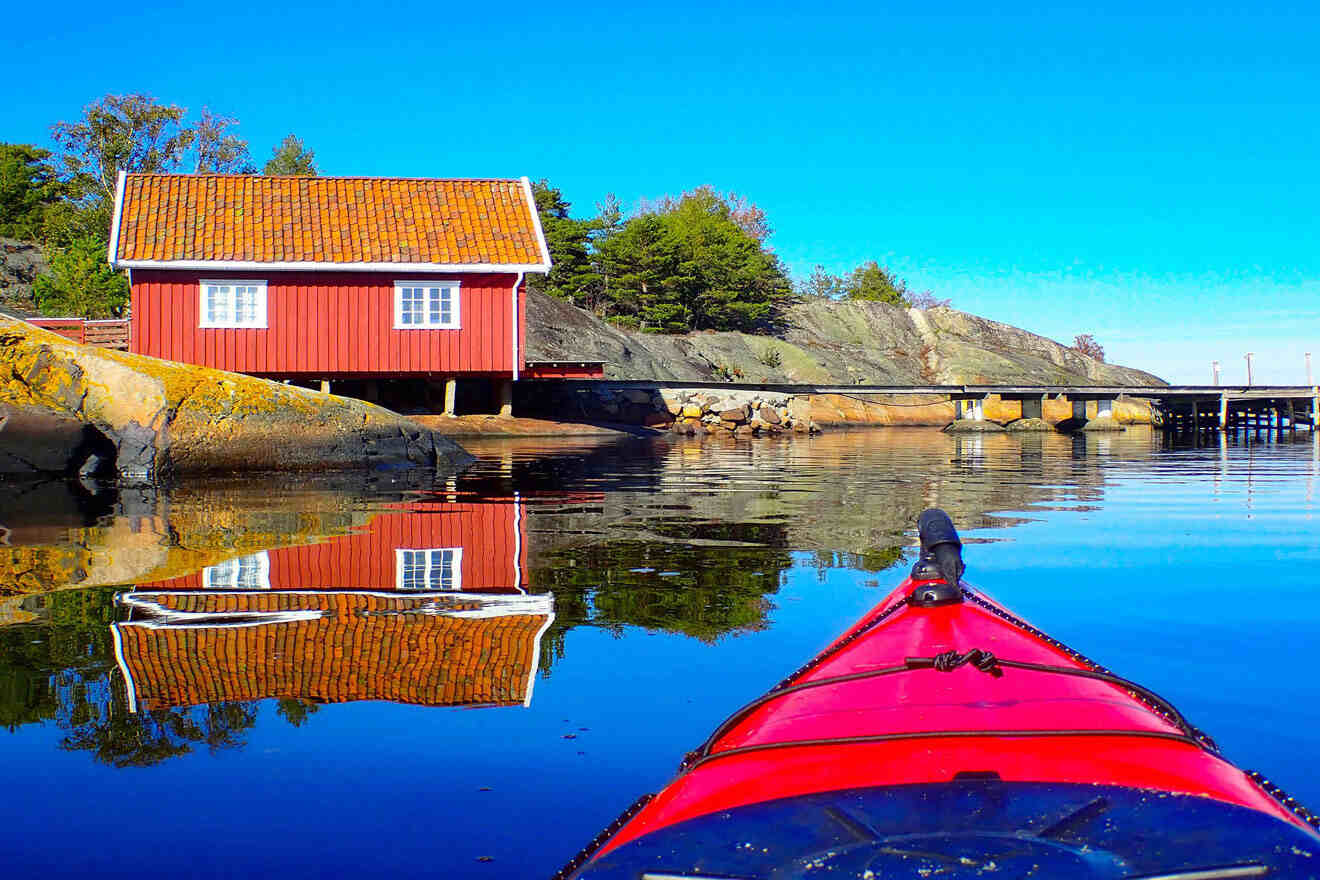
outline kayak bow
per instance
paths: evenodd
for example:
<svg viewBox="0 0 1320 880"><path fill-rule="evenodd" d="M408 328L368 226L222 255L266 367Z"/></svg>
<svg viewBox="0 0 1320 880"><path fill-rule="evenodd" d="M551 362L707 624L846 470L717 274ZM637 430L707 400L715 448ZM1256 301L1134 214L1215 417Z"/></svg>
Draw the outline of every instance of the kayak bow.
<svg viewBox="0 0 1320 880"><path fill-rule="evenodd" d="M1320 871L1320 820L1257 774L1243 772L1165 699L1085 658L962 583L961 542L945 512L928 509L917 522L923 551L910 576L861 620L789 678L736 712L684 759L678 775L660 794L640 800L555 877L560 878L799 878L827 871L836 877L937 876L1023 876L1204 878L1317 875Z"/></svg>

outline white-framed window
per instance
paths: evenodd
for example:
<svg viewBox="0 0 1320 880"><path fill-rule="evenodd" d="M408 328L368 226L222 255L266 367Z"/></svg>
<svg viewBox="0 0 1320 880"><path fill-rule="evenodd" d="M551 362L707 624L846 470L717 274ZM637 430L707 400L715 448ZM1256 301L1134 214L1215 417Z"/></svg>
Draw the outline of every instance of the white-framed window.
<svg viewBox="0 0 1320 880"><path fill-rule="evenodd" d="M208 589L251 590L270 589L269 571L270 565L267 551L262 551L255 554L230 559L205 568L202 572L203 588Z"/></svg>
<svg viewBox="0 0 1320 880"><path fill-rule="evenodd" d="M460 286L458 281L396 281L394 285L394 329L460 329Z"/></svg>
<svg viewBox="0 0 1320 880"><path fill-rule="evenodd" d="M462 578L461 567L462 548L405 549L396 549L396 585L399 590L420 591L460 591Z"/></svg>
<svg viewBox="0 0 1320 880"><path fill-rule="evenodd" d="M267 283L263 280L226 280L200 280L199 324L200 328L254 328L263 329L267 327Z"/></svg>

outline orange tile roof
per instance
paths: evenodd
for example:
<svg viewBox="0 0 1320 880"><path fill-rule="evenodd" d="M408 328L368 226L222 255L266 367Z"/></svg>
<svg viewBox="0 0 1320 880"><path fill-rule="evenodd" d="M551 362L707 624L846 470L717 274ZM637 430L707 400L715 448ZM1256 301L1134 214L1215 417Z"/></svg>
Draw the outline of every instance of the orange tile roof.
<svg viewBox="0 0 1320 880"><path fill-rule="evenodd" d="M349 269L358 264L485 268L541 266L549 263L527 179L415 179L343 177L269 177L250 175L133 174L125 175L117 202L112 246L116 262L131 266L144 263L193 264L312 264Z"/></svg>
<svg viewBox="0 0 1320 880"><path fill-rule="evenodd" d="M530 613L469 617L451 615L484 607L481 598L314 592L226 594L196 592L188 594L130 594L136 607L153 607L165 614L218 615L210 626L200 617L184 624L138 621L116 624L124 671L135 690L137 707L145 709L288 697L324 702L380 700L426 705L511 705L525 702L535 669L539 636L553 615ZM267 615L247 625L234 625L238 615ZM311 619L288 619L289 612L320 612Z"/></svg>

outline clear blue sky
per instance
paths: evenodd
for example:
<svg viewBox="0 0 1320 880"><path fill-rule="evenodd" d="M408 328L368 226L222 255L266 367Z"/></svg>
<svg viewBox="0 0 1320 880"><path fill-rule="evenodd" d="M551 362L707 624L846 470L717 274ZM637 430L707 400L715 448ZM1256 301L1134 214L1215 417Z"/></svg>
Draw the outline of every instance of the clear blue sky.
<svg viewBox="0 0 1320 880"><path fill-rule="evenodd" d="M28 3L9 11L0 41L0 68L9 86L0 115L2 140L48 143L49 126L107 92L147 91L169 102L236 116L259 161L289 131L304 137L324 174L545 177L585 214L609 191L628 204L707 183L747 195L766 211L776 231L771 243L797 276L819 263L838 273L872 257L963 309L1065 341L1089 331L1105 346L1110 358L1184 382L1208 381L1210 360L1221 360L1226 381L1244 381L1243 352L1255 351L1258 381L1303 382L1303 351L1314 350L1320 375L1320 7L1316 3L1007 5L961 3L733 5L680 0L652 7L623 3L227 3L184 10L158 3L94 5L76 0L58 10Z"/></svg>

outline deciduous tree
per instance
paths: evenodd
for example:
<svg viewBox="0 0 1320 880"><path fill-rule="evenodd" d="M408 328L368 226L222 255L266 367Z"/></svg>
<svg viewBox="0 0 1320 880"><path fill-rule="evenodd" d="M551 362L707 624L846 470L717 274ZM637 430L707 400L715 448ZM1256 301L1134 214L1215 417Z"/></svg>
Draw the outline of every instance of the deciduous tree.
<svg viewBox="0 0 1320 880"><path fill-rule="evenodd" d="M193 152L195 157L194 173L244 174L255 173L255 169L252 165L247 142L232 131L238 124L237 119L214 114L205 106L195 127Z"/></svg>
<svg viewBox="0 0 1320 880"><path fill-rule="evenodd" d="M1094 338L1091 334L1076 335L1072 347L1079 352L1100 362L1104 362L1105 356L1104 349Z"/></svg>
<svg viewBox="0 0 1320 880"><path fill-rule="evenodd" d="M119 171L148 172L168 172L177 170L196 137L195 130L185 125L186 108L163 104L147 94L135 93L126 95L109 95L86 106L80 119L74 122L58 122L52 128L52 137L63 151L64 169L70 180L80 183L105 200L112 200Z"/></svg>

